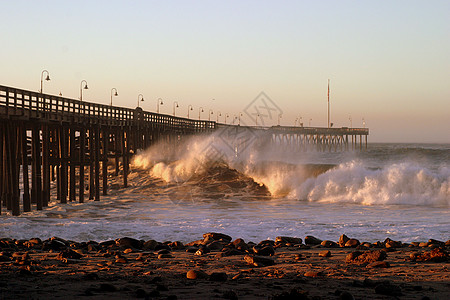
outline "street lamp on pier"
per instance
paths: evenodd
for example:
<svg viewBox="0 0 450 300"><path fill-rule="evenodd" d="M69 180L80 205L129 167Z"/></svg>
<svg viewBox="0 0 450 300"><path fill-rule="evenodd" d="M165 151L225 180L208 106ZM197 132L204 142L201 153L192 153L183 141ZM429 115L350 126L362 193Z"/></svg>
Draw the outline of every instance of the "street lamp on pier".
<svg viewBox="0 0 450 300"><path fill-rule="evenodd" d="M84 100L83 99L83 92L82 94L83 89L88 89L87 81L86 80L82 80L80 84L80 101ZM83 86L83 82L85 83L84 88Z"/></svg>
<svg viewBox="0 0 450 300"><path fill-rule="evenodd" d="M45 72L47 75L45 79L46 81L50 81L49 72L47 70L43 70L41 74L40 87L40 93L43 93L43 76Z"/></svg>
<svg viewBox="0 0 450 300"><path fill-rule="evenodd" d="M282 114L280 114L282 113L278 114L278 126L280 126L280 119L282 118Z"/></svg>
<svg viewBox="0 0 450 300"><path fill-rule="evenodd" d="M349 116L350 126L351 129L352 127L352 118L353 117Z"/></svg>
<svg viewBox="0 0 450 300"><path fill-rule="evenodd" d="M216 121L218 124L219 120L220 115L221 117L221 112L219 112L221 111L217 112L217 116Z"/></svg>
<svg viewBox="0 0 450 300"><path fill-rule="evenodd" d="M198 119L200 120L201 114L201 112L204 112L204 109L201 107L199 107Z"/></svg>
<svg viewBox="0 0 450 300"><path fill-rule="evenodd" d="M192 105L188 105L188 111L187 116L188 120L190 116L190 111L193 111L193 109Z"/></svg>
<svg viewBox="0 0 450 300"><path fill-rule="evenodd" d="M160 98L158 98L157 103L157 113L159 113L159 106L164 104L162 99Z"/></svg>
<svg viewBox="0 0 450 300"><path fill-rule="evenodd" d="M112 88L111 91L111 96L110 100L111 98L110 105L111 107L112 105L113 91L115 91L114 96L118 96L117 89L116 88Z"/></svg>
<svg viewBox="0 0 450 300"><path fill-rule="evenodd" d="M364 118L362 118L363 128L365 128L366 123Z"/></svg>
<svg viewBox="0 0 450 300"><path fill-rule="evenodd" d="M227 124L227 119L229 116L228 112L227 114L226 112L225 119L225 124Z"/></svg>
<svg viewBox="0 0 450 300"><path fill-rule="evenodd" d="M138 95L137 105L138 109L140 106L140 102L143 102L144 100L144 96L141 94ZM140 98L141 96L141 100Z"/></svg>
<svg viewBox="0 0 450 300"><path fill-rule="evenodd" d="M215 114L214 113L212 109L211 110L210 108L209 113L208 121L211 121L211 115Z"/></svg>
<svg viewBox="0 0 450 300"><path fill-rule="evenodd" d="M243 116L242 112L239 112L238 117L238 125L240 125L241 120L241 116Z"/></svg>
<svg viewBox="0 0 450 300"><path fill-rule="evenodd" d="M259 112L256 116L255 125L258 126L258 119L260 116Z"/></svg>
<svg viewBox="0 0 450 300"><path fill-rule="evenodd" d="M179 106L177 101L174 101L173 106L173 116L177 115L176 114L176 108L180 107Z"/></svg>
<svg viewBox="0 0 450 300"><path fill-rule="evenodd" d="M311 123L312 119L311 117L309 120L309 127L311 127Z"/></svg>

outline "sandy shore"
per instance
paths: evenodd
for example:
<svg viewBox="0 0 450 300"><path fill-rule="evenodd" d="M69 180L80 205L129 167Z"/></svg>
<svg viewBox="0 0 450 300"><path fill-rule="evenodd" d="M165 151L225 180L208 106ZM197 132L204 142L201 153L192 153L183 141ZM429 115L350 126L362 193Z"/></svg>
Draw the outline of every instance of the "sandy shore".
<svg viewBox="0 0 450 300"><path fill-rule="evenodd" d="M264 241L257 245L238 239L233 241L225 235L210 232L201 240L187 244L137 240L126 238L101 243L91 242L78 243L55 238L42 241L38 239L22 240L0 239L0 299L125 299L136 298L159 299L393 299L450 299L450 244L433 240L419 244L409 244L388 240L376 244L362 243L342 236L340 242L322 241L313 238L301 239L279 237L275 241Z"/></svg>

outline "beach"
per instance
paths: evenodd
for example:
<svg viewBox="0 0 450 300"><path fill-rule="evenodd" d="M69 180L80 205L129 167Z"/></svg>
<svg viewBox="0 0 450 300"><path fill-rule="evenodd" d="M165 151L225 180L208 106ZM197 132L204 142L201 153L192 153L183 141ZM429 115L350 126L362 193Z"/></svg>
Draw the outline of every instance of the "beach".
<svg viewBox="0 0 450 300"><path fill-rule="evenodd" d="M58 238L21 240L2 239L0 261L0 294L2 299L127 299L134 298L157 299L449 299L450 260L449 255L450 241L444 242L433 240L419 244L405 244L398 241L389 240L374 244L366 243L344 236L335 241L322 241L310 236L303 239L288 237L278 237L273 241L263 241L258 244L250 243L218 233L208 233L193 243L144 241L128 238L121 238L100 243L92 241L79 243Z"/></svg>

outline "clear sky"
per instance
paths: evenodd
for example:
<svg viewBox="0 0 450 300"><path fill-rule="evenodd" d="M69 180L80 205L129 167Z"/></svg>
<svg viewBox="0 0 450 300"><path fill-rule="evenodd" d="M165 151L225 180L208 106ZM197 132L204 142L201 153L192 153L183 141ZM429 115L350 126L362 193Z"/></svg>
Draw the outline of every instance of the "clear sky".
<svg viewBox="0 0 450 300"><path fill-rule="evenodd" d="M331 81L331 121L337 127L350 126L350 115L353 127L363 127L362 118L370 129L369 142L450 142L450 0L360 1L91 1L1 1L0 40L0 84L38 91L41 73L45 69L50 72L51 81L44 83L44 92L78 99L81 80L86 79L90 88L83 93L83 100L109 104L112 87L120 94L113 99L114 105L135 108L139 93L144 95L143 110L155 111L157 98L163 98L161 112L172 114L174 100L180 104L176 114L186 116L189 104L195 108L190 117L198 118L198 107L204 107L202 118L207 119L209 110L214 112L211 118L216 120L218 110L223 115L218 119L223 122L225 114L238 115L263 91L282 111L281 125L293 125L300 115L305 126L327 126L327 80ZM265 121L265 125L277 125L277 117Z"/></svg>

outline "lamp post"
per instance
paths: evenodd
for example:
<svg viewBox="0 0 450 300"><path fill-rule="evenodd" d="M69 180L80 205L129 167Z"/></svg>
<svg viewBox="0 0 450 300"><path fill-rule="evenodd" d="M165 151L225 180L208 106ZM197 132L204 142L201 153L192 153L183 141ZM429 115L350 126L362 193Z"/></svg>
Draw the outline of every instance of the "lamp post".
<svg viewBox="0 0 450 300"><path fill-rule="evenodd" d="M282 114L280 114L282 113L278 114L278 126L280 126L280 119L282 118Z"/></svg>
<svg viewBox="0 0 450 300"><path fill-rule="evenodd" d="M215 114L214 113L212 109L211 110L210 108L209 113L208 121L211 121L211 115Z"/></svg>
<svg viewBox="0 0 450 300"><path fill-rule="evenodd" d="M49 72L47 70L43 70L41 74L40 87L40 93L43 93L43 76L45 72L47 75L45 79L46 81L50 81Z"/></svg>
<svg viewBox="0 0 450 300"><path fill-rule="evenodd" d="M138 96L137 105L138 109L140 106L140 102L143 102L144 100L144 98L142 94L139 94ZM141 99L139 98L142 97Z"/></svg>
<svg viewBox="0 0 450 300"><path fill-rule="evenodd" d="M258 119L260 115L259 113L256 115L255 126L258 126Z"/></svg>
<svg viewBox="0 0 450 300"><path fill-rule="evenodd" d="M242 116L244 115L240 112L238 115L238 125L240 125L241 120L241 116Z"/></svg>
<svg viewBox="0 0 450 300"><path fill-rule="evenodd" d="M298 119L297 117L294 122L294 126L295 128L298 120Z"/></svg>
<svg viewBox="0 0 450 300"><path fill-rule="evenodd" d="M187 116L188 120L190 116L190 111L193 111L193 109L192 105L188 105L188 111Z"/></svg>
<svg viewBox="0 0 450 300"><path fill-rule="evenodd" d="M160 98L158 98L157 103L157 113L159 113L159 106L162 105L163 105L163 100Z"/></svg>
<svg viewBox="0 0 450 300"><path fill-rule="evenodd" d="M227 119L229 116L228 112L227 114L226 112L225 119L225 124L227 124Z"/></svg>
<svg viewBox="0 0 450 300"><path fill-rule="evenodd" d="M177 101L174 101L173 106L173 116L177 115L176 114L176 108L180 107L179 106Z"/></svg>
<svg viewBox="0 0 450 300"><path fill-rule="evenodd" d="M366 123L364 118L362 118L363 128L365 128Z"/></svg>
<svg viewBox="0 0 450 300"><path fill-rule="evenodd" d="M82 93L83 89L87 89L88 89L87 81L86 80L82 80L80 84L80 101L84 100L83 99L83 95ZM84 88L83 87L83 81L85 84Z"/></svg>
<svg viewBox="0 0 450 300"><path fill-rule="evenodd" d="M198 119L200 120L201 112L205 112L204 111L202 107L199 107Z"/></svg>
<svg viewBox="0 0 450 300"><path fill-rule="evenodd" d="M113 91L114 90L115 91L114 96L118 96L117 89L116 88L112 88L111 91L111 95L110 106L112 106Z"/></svg>
<svg viewBox="0 0 450 300"><path fill-rule="evenodd" d="M311 123L312 119L311 117L309 120L309 127L311 127Z"/></svg>
<svg viewBox="0 0 450 300"><path fill-rule="evenodd" d="M217 112L217 116L216 121L218 124L219 120L220 115L221 117L221 112L219 112L221 111Z"/></svg>
<svg viewBox="0 0 450 300"><path fill-rule="evenodd" d="M353 117L349 116L350 126L351 129L352 127L352 118Z"/></svg>
<svg viewBox="0 0 450 300"><path fill-rule="evenodd" d="M299 126L302 127L303 127L302 118L302 116L299 116Z"/></svg>

